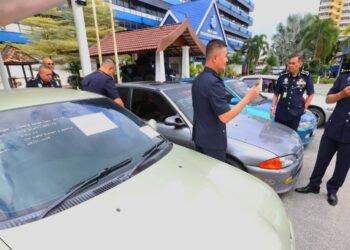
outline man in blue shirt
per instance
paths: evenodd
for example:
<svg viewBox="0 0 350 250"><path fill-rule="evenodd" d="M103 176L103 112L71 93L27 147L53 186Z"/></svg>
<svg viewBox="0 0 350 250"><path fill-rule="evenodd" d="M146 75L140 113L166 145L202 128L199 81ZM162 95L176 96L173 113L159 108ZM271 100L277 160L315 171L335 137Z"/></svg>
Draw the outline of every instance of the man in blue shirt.
<svg viewBox="0 0 350 250"><path fill-rule="evenodd" d="M111 59L107 59L102 62L100 69L88 75L83 79L82 84L82 89L87 91L92 92L103 95L114 100L118 104L124 107L124 104L115 85L114 76L116 69L115 63Z"/></svg>
<svg viewBox="0 0 350 250"><path fill-rule="evenodd" d="M300 121L302 115L308 107L314 95L314 89L312 79L308 71L300 71L303 64L303 58L299 55L296 54L289 57L288 66L288 72L281 74L277 81L277 83L272 101L271 112L271 118L275 115L275 121L285 125L296 131L298 128ZM308 97L304 103L303 95L306 90ZM277 108L275 110L276 103L278 99Z"/></svg>
<svg viewBox="0 0 350 250"><path fill-rule="evenodd" d="M253 87L241 101L240 103L230 108L225 97L225 88L222 79L217 75L225 70L227 59L227 45L222 40L214 39L209 42L206 48L206 59L204 71L198 75L194 81L192 87L192 95L194 112L193 139L196 146L196 150L200 152L225 162L226 158L227 139L226 132L226 123L228 122L241 112L241 111L248 103L259 95L259 91L258 87Z"/></svg>
<svg viewBox="0 0 350 250"><path fill-rule="evenodd" d="M324 133L321 140L317 157L314 169L311 175L309 184L304 187L298 188L294 191L301 193L319 193L322 180L327 168L333 157L337 152L336 166L332 177L327 183L327 200L330 205L334 206L338 203L337 193L339 189L343 184L350 167L350 87L350 74L346 73L339 76L333 86L330 90L326 98L326 103L337 103L335 108L329 120L325 126Z"/></svg>

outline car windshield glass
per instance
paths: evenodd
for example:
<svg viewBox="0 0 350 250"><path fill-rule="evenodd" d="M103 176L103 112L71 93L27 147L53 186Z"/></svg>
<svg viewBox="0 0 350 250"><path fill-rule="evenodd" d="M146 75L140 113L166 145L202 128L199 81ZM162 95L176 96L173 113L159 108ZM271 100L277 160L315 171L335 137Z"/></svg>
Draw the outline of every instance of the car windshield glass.
<svg viewBox="0 0 350 250"><path fill-rule="evenodd" d="M193 122L193 108L192 101L191 88L190 86L187 86L179 88L165 90L165 94L169 96L172 101L176 103L176 104L179 108L190 121L192 124Z"/></svg>
<svg viewBox="0 0 350 250"><path fill-rule="evenodd" d="M239 99L243 99L247 92L248 92L249 88L243 81L237 81L234 80L230 81L225 81L225 86L227 90L228 91L233 95L239 98ZM265 98L263 96L259 96L259 97L250 102L250 105L256 105L260 104L265 101Z"/></svg>
<svg viewBox="0 0 350 250"><path fill-rule="evenodd" d="M64 195L70 188L92 176L127 159L132 159L132 163L120 169L121 173L132 169L133 165L140 161L144 152L153 147L162 140L151 128L147 126L138 118L112 101L105 98L50 104L10 110L0 112L1 121L0 126L0 223L9 220L43 209L50 203Z"/></svg>

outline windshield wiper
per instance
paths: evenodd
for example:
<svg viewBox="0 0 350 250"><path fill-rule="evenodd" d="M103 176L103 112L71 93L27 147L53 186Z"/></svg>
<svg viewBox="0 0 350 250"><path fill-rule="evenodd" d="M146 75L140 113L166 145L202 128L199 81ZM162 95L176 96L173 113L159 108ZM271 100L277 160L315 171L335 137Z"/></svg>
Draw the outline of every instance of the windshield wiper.
<svg viewBox="0 0 350 250"><path fill-rule="evenodd" d="M152 147L143 153L142 157L144 158L132 168L127 175L127 179L131 177L139 167L143 165L145 161L149 159L159 148L159 146L163 144L167 140L163 139L162 140Z"/></svg>
<svg viewBox="0 0 350 250"><path fill-rule="evenodd" d="M39 216L39 220L43 218L54 209L60 205L73 195L79 192L96 183L102 178L130 163L131 163L132 159L133 158L129 158L111 167L107 168L104 169L95 175L75 185L68 190L64 196L63 196L59 199L55 201L45 209L45 211Z"/></svg>

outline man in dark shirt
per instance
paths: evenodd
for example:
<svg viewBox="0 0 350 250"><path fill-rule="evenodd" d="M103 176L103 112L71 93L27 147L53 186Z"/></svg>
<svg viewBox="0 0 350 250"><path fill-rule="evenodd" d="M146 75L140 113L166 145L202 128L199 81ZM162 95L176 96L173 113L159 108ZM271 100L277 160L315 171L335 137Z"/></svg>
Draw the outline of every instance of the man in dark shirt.
<svg viewBox="0 0 350 250"><path fill-rule="evenodd" d="M312 80L311 76L309 72L300 70L303 64L303 58L299 55L296 54L289 57L288 68L288 72L281 74L277 81L277 83L272 101L271 112L270 116L272 117L275 116L275 121L285 125L296 131L298 128L300 121L302 115L308 107L314 95L314 89ZM306 90L308 97L304 103L303 95ZM278 99L277 108L275 110L276 103Z"/></svg>
<svg viewBox="0 0 350 250"><path fill-rule="evenodd" d="M258 87L253 87L239 103L231 108L230 107L225 97L225 88L222 79L217 75L221 72L225 70L227 59L227 45L222 40L214 39L209 42L206 48L206 59L204 71L197 76L192 85L192 95L194 112L193 139L196 146L196 150L200 152L225 162L226 158L227 139L226 132L226 123L228 122L241 112L241 111L248 103L259 95L259 91Z"/></svg>
<svg viewBox="0 0 350 250"><path fill-rule="evenodd" d="M60 88L62 87L61 81L59 76L54 70L55 64L53 60L49 57L44 57L42 60L42 64L46 66L52 70L52 79L51 77L52 84Z"/></svg>
<svg viewBox="0 0 350 250"><path fill-rule="evenodd" d="M301 193L319 193L322 180L327 168L336 152L337 153L335 169L332 177L327 183L327 200L330 205L334 206L338 203L337 193L340 187L343 185L350 166L350 84L350 74L346 73L339 76L334 85L330 90L326 98L326 103L337 103L333 112L325 127L324 133L321 140L316 162L308 185L304 187L298 188L294 191Z"/></svg>
<svg viewBox="0 0 350 250"><path fill-rule="evenodd" d="M105 96L113 100L120 105L124 107L124 104L115 85L114 76L116 69L115 63L111 59L107 59L102 62L100 69L88 75L83 79L82 84L82 89L91 92L97 93Z"/></svg>
<svg viewBox="0 0 350 250"><path fill-rule="evenodd" d="M59 86L53 82L51 81L52 77L52 70L48 67L44 65L39 66L39 70L38 74L36 78L29 81L28 82L26 86L27 88L34 87L42 88L45 87L51 87L58 88Z"/></svg>

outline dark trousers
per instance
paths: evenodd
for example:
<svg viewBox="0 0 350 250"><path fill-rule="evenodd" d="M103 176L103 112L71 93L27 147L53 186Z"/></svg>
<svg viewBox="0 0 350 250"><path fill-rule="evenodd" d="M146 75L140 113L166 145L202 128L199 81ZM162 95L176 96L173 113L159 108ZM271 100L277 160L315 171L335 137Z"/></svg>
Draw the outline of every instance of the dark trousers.
<svg viewBox="0 0 350 250"><path fill-rule="evenodd" d="M223 150L211 149L200 147L196 145L196 151L197 151L204 154L217 159L221 161L226 161L226 150Z"/></svg>
<svg viewBox="0 0 350 250"><path fill-rule="evenodd" d="M337 193L338 189L342 186L344 182L350 166L350 143L342 143L338 141L332 139L324 135L323 134L320 144L318 153L317 158L314 169L310 178L310 186L318 187L321 183L324 175L328 166L334 155L337 151L336 165L332 178L327 182L327 189L328 193Z"/></svg>
<svg viewBox="0 0 350 250"><path fill-rule="evenodd" d="M297 131L300 121L301 117L295 118L290 120L284 121L286 120L282 120L276 117L275 116L275 121L279 123L283 124L296 131Z"/></svg>

